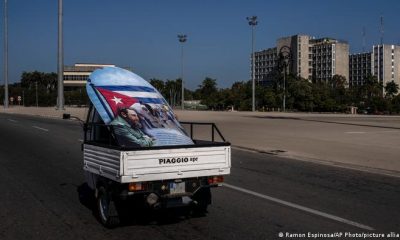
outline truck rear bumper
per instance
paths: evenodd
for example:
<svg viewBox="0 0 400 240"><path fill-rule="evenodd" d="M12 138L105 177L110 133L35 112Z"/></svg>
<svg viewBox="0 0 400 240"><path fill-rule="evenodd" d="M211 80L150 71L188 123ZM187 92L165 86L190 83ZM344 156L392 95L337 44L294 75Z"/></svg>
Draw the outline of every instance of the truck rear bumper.
<svg viewBox="0 0 400 240"><path fill-rule="evenodd" d="M131 201L136 203L140 202L150 208L155 209L177 208L184 207L196 207L199 203L207 205L211 203L211 195L210 188L217 187L218 185L211 185L199 187L194 193L188 192L177 194L166 194L162 195L158 192L145 191L139 192L129 192L123 191L119 196L120 199L127 202Z"/></svg>

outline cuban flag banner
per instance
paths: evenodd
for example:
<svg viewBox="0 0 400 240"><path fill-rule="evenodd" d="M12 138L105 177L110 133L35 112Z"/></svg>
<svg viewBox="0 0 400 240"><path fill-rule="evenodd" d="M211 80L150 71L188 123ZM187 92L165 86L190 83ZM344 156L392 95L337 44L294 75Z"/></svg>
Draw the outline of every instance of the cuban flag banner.
<svg viewBox="0 0 400 240"><path fill-rule="evenodd" d="M148 82L139 76L127 70L116 67L106 67L106 68L95 70L89 77L86 87L88 95L91 101L105 124L117 126L120 130L114 134L120 135L121 139L125 139L123 145L128 146L154 146L177 145L187 145L194 144L190 138L177 120L171 108L159 92Z"/></svg>

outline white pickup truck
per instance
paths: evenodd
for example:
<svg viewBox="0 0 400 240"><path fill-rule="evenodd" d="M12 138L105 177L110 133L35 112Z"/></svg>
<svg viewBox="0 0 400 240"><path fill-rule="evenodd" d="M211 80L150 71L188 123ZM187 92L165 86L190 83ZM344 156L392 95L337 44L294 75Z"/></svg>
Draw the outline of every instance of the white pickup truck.
<svg viewBox="0 0 400 240"><path fill-rule="evenodd" d="M119 145L112 126L104 124L95 108L91 105L87 119L84 125L83 162L86 180L88 185L94 192L97 205L96 211L100 221L107 227L113 227L119 224L121 211L125 211L118 205L135 204L142 204L142 208L156 209L176 207L186 207L198 214L205 214L208 206L211 202L211 187L216 187L222 184L224 175L230 174L231 160L231 152L230 143L225 140L214 123L181 123L190 130L190 135L195 144L191 145L128 148ZM209 125L211 132L211 137L210 141L193 139L193 128L197 125ZM214 134L218 136L221 141L216 141Z"/></svg>

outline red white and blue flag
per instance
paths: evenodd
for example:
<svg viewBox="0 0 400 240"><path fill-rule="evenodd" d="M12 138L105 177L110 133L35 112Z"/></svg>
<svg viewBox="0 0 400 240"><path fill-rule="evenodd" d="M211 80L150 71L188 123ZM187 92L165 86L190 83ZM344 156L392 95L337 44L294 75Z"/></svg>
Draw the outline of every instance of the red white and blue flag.
<svg viewBox="0 0 400 240"><path fill-rule="evenodd" d="M112 112L114 118L117 114L118 107L129 107L136 103L146 104L166 104L166 102L158 92L154 89L149 87L141 86L120 86L111 85L109 86L95 86L96 90L102 95L107 104L109 108Z"/></svg>
<svg viewBox="0 0 400 240"><path fill-rule="evenodd" d="M114 91L107 90L101 87L96 87L97 91L101 93L113 113L114 117L117 115L118 108L123 107L128 107L128 108L132 105L139 102L138 101L137 99Z"/></svg>
<svg viewBox="0 0 400 240"><path fill-rule="evenodd" d="M194 143L177 120L171 108L159 92L148 82L139 76L127 70L115 67L108 67L96 70L90 76L87 83L87 92L90 99L104 123L109 125L114 120L118 113L118 108L130 108L135 110L141 123L141 130L147 137L152 139L152 146L179 145L190 145Z"/></svg>

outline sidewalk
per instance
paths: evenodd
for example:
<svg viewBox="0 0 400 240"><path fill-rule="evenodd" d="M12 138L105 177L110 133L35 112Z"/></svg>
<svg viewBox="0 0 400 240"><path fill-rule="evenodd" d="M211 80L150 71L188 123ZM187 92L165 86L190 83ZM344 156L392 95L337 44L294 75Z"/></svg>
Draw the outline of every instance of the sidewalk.
<svg viewBox="0 0 400 240"><path fill-rule="evenodd" d="M0 109L0 113L20 114L27 115L40 116L52 118L61 118L64 113L72 114L71 115L79 118L83 120L86 119L87 111L88 113L88 108L84 108L66 107L64 110L60 111L58 110L54 107L28 107L16 106L12 106L7 109L5 109L1 104Z"/></svg>
<svg viewBox="0 0 400 240"><path fill-rule="evenodd" d="M385 174L393 176L400 176L400 116L382 116L360 115L332 114L299 113L261 112L224 112L202 111L188 111L174 110L180 121L207 122L214 122L229 142L235 147L301 160ZM42 108L17 106L6 109L0 106L0 113L21 114L40 116L55 118L61 118L63 113L67 113L85 120L88 108L67 108L62 111L58 111L53 107ZM195 136L209 138L209 129L195 128Z"/></svg>

